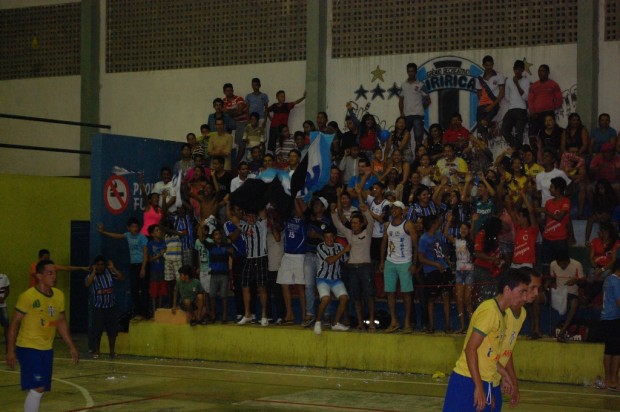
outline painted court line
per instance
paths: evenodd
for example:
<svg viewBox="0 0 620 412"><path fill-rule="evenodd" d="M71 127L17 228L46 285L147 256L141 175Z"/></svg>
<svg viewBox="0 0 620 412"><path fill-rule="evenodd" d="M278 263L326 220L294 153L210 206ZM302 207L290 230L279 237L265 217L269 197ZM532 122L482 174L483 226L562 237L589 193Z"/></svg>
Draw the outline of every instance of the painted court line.
<svg viewBox="0 0 620 412"><path fill-rule="evenodd" d="M194 370L200 370L235 373L263 375L268 375L297 377L327 379L337 379L353 381L366 382L394 383L416 385L439 386L447 387L447 383L421 382L413 381L393 380L370 378L361 378L338 376L329 376L293 373L287 373L263 371L254 371L238 369L233 369L178 365L171 365L131 362L109 361L103 360L89 361L87 360L83 362L106 363L129 366L144 366L158 368L180 368ZM577 394L574 392L543 390L529 389L521 389L520 392L538 393L545 394L572 395L585 396L603 398L612 398L617 399L618 395L591 393L581 393ZM71 361L71 358L56 358L60 360ZM365 371L372 373L382 373L378 371ZM278 365L267 365L270 366L280 366ZM355 371L359 373L364 371Z"/></svg>
<svg viewBox="0 0 620 412"><path fill-rule="evenodd" d="M285 401L270 400L256 399L251 402L257 402L269 404L283 405L304 406L313 407L313 408L329 410L350 411L362 411L385 412L393 412L393 410L376 409L374 408L372 409L359 407L345 406L328 405L309 403Z"/></svg>
<svg viewBox="0 0 620 412"><path fill-rule="evenodd" d="M52 380L71 386L79 390L86 402L86 408L90 408L95 404L88 390L81 386L63 379L57 378L52 378ZM9 373L18 374L20 373L16 371L4 370L2 371Z"/></svg>
<svg viewBox="0 0 620 412"><path fill-rule="evenodd" d="M77 412L102 408L112 406L122 405L140 402L146 401L163 398L171 396L175 394L164 394L160 395L142 398L129 400L125 401L113 402L104 404L96 405L91 405L85 408L74 409L65 411L63 412Z"/></svg>

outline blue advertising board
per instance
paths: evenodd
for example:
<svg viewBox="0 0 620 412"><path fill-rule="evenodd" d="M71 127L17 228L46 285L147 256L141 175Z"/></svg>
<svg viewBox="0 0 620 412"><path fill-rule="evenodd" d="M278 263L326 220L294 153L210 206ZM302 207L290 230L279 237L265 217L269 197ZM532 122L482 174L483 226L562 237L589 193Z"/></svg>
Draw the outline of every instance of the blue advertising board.
<svg viewBox="0 0 620 412"><path fill-rule="evenodd" d="M183 143L177 142L108 134L95 134L92 138L91 173L91 189L90 262L99 254L113 260L115 264L126 276L126 282L117 282L115 286L118 306L122 314L131 309L129 252L127 242L121 239L114 239L102 236L97 230L98 224L103 222L106 232L125 233L127 220L131 217L135 217L142 223L144 205L139 186L139 173L143 173L146 190L149 194L153 186L159 179L161 168L165 166L172 168L175 162L180 159L180 150Z"/></svg>

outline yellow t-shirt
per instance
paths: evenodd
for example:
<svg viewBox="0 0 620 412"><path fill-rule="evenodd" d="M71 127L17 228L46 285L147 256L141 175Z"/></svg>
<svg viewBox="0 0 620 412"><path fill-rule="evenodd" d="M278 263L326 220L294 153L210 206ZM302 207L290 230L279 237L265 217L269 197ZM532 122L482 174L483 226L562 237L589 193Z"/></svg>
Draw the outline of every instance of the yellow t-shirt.
<svg viewBox="0 0 620 412"><path fill-rule="evenodd" d="M227 133L220 135L216 132L209 133L209 140L207 150L210 157L214 156L214 152L223 154L225 161L224 170L231 170L231 154L233 146L233 136Z"/></svg>
<svg viewBox="0 0 620 412"><path fill-rule="evenodd" d="M519 177L515 176L509 172L505 172L505 178L508 182L508 188L511 193L517 193L512 195L513 202L517 202L519 198L519 194L526 185L528 181L527 175L523 175Z"/></svg>
<svg viewBox="0 0 620 412"><path fill-rule="evenodd" d="M36 349L41 350L48 350L52 349L57 323L61 315L64 311L64 294L58 289L52 287L52 294L48 296L39 291L36 287L31 287L21 294L18 299L15 309L24 315L20 325L16 343L19 347Z"/></svg>
<svg viewBox="0 0 620 412"><path fill-rule="evenodd" d="M513 352L518 336L527 316L525 308L521 308L520 312L517 316L510 308L505 313L505 318L506 330L505 339L502 341L499 362L502 366L506 366ZM493 385L495 386L499 385L501 378L500 372L496 372L493 381Z"/></svg>
<svg viewBox="0 0 620 412"><path fill-rule="evenodd" d="M544 171L544 168L540 165L536 163L533 163L531 167L526 164L524 165L525 173L527 176L531 176L535 177L538 174Z"/></svg>
<svg viewBox="0 0 620 412"><path fill-rule="evenodd" d="M485 301L477 308L472 317L467 333L463 348L464 350L472 334L477 333L485 337L477 350L478 360L478 366L481 378L484 382L492 382L495 374L497 373L497 363L500 357L501 350L506 331L505 315L500 309L495 299L490 299ZM463 350L455 366L454 371L462 376L471 377L467 363L465 351Z"/></svg>

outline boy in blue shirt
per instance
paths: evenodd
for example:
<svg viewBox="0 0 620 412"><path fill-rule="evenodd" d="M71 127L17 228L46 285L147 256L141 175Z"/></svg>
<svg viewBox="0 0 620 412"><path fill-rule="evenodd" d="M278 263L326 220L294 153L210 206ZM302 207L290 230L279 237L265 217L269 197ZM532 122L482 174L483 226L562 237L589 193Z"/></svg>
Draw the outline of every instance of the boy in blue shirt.
<svg viewBox="0 0 620 412"><path fill-rule="evenodd" d="M148 307L148 289L149 281L146 270L146 265L148 261L147 245L148 239L140 233L140 226L137 218L132 217L127 220L127 232L121 233L109 232L105 231L103 223L98 224L98 232L105 236L116 239L126 239L129 247L130 263L130 278L134 320L141 320L145 318L149 318Z"/></svg>

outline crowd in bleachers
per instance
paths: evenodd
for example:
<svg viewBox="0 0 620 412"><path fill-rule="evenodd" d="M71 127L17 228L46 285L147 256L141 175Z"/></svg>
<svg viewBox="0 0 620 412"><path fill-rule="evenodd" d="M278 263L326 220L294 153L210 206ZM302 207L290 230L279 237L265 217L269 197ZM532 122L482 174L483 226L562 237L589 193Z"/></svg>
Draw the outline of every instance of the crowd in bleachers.
<svg viewBox="0 0 620 412"><path fill-rule="evenodd" d="M429 334L435 331L434 306L439 300L444 306L444 331L464 333L475 306L496 293L495 278L505 267L536 268L546 277L544 288L562 289L567 294L568 318L557 337L563 341L577 308L594 304L617 257L620 216L620 140L608 114L600 114L597 127L589 132L577 113L571 113L565 130L555 122L555 111L562 106L562 94L547 65L540 65L535 83L525 76L523 61L516 61L510 77L496 72L490 55L483 59L484 73L475 80L479 99L476 126L471 130L463 127L461 115L454 112L448 124L424 126L424 110L433 102L416 76L417 66L409 63L399 99L399 115L390 131L382 130L370 112L358 119L352 103L347 103L343 129L324 112L303 123L303 130L291 132L288 126L289 115L306 96L288 102L284 91L278 91L273 105L256 78L251 81L253 91L242 98L229 82L223 86L224 97L213 99L213 110L198 134L188 133L177 163L161 168L161 179L149 194L140 182L146 205L141 228L138 220L128 221L128 234L113 234L100 227L102 234L126 237L132 249L132 294L136 318L147 318L165 303L186 308L191 324L228 321L227 299L234 296L237 324L301 324L320 333L326 315L333 330L375 330L374 299L385 293L391 318L385 332L411 332L418 324L412 313L413 291L423 307L422 326ZM308 150L314 130L333 135L330 181L307 202L297 197L288 217L269 207L262 210L242 210L229 195L271 167L294 172ZM572 219L587 220L585 237L590 262L576 262L569 248L575 241ZM489 146L502 139L505 149L495 157ZM532 338L543 335L534 311ZM450 320L450 301L457 302L458 321ZM296 291L302 312L296 315L291 300ZM397 297L403 298L404 321L397 314ZM331 293L339 301L336 311L328 309ZM592 236L593 227L598 224L598 235Z"/></svg>

